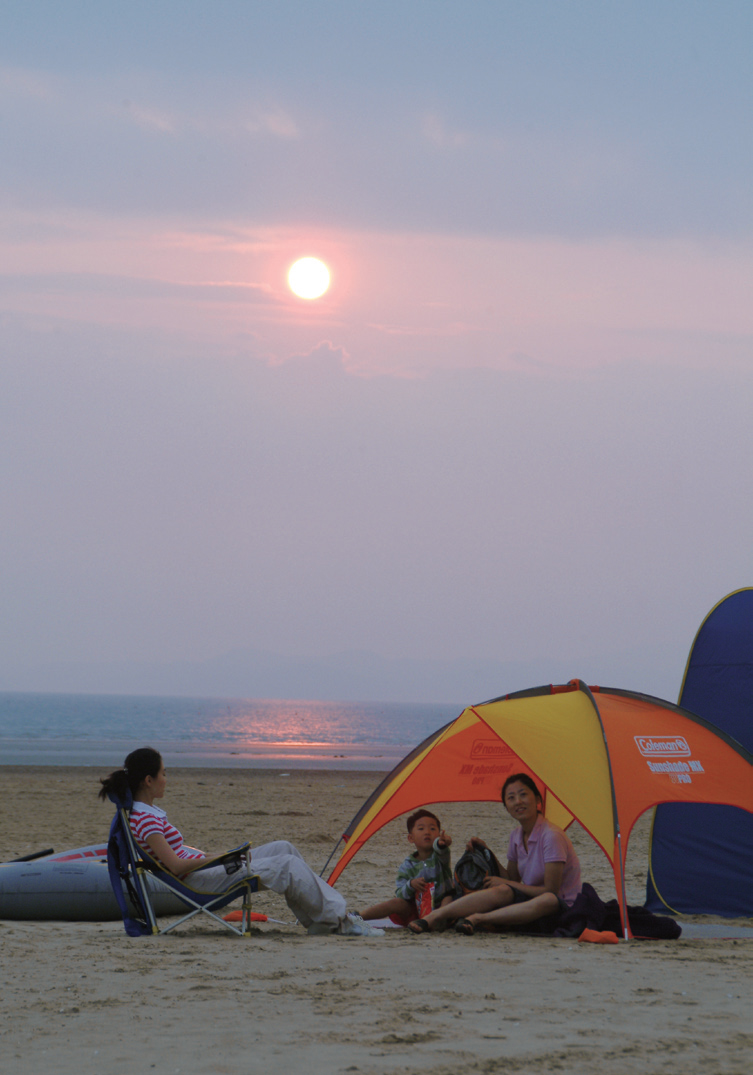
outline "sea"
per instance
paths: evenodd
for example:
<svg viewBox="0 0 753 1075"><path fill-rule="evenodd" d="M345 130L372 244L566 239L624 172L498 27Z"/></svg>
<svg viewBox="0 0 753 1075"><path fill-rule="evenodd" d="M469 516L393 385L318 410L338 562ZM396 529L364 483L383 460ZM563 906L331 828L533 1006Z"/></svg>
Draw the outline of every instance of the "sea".
<svg viewBox="0 0 753 1075"><path fill-rule="evenodd" d="M0 765L62 765L121 766L127 753L138 746L151 745L162 753L166 766L289 769L355 769L388 771L425 738L457 716L462 707L454 704L366 703L260 699L0 692Z"/></svg>

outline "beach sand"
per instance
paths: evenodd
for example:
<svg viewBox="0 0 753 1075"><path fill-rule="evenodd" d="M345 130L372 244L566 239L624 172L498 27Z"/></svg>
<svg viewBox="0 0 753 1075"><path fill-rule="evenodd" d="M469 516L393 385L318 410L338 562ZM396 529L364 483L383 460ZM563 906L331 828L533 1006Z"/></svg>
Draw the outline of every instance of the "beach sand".
<svg viewBox="0 0 753 1075"><path fill-rule="evenodd" d="M261 924L249 941L201 924L164 937L128 939L119 923L0 922L1 998L0 1069L4 1073L217 1073L418 1073L572 1072L617 1075L664 1073L746 1075L753 1067L751 980L753 945L749 940L690 940L593 945L570 940L493 935L464 938L451 933L417 938L394 928L383 938L307 937L278 895L261 893L254 908L292 924ZM321 869L341 832L382 777L372 772L171 769L164 805L189 842L212 849L279 838L293 840L316 870ZM59 850L101 841L108 829L112 808L95 799L99 771L90 768L0 767L0 861L49 847ZM390 894L396 868L407 850L403 823L395 821L374 838L348 868L338 884L355 910ZM438 806L437 810L459 853L466 837L478 833L503 857L510 825L499 805ZM606 900L615 894L608 862L584 833L571 831L587 879ZM643 903L648 828L643 820L630 843L628 901Z"/></svg>

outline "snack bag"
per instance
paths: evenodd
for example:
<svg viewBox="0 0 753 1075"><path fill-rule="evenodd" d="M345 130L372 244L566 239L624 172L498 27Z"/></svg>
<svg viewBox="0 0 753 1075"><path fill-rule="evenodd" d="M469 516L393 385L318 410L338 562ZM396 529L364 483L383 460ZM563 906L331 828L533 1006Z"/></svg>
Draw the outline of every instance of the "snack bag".
<svg viewBox="0 0 753 1075"><path fill-rule="evenodd" d="M423 918L431 912L433 908L433 898L435 887L435 883L428 883L422 892L417 894L416 899L417 910L419 917Z"/></svg>

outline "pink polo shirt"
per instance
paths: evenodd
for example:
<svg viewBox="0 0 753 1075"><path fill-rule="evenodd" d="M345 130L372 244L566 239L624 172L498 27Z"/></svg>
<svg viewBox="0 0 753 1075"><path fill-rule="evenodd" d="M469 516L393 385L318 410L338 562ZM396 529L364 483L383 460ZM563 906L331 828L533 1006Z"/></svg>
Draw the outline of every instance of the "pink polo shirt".
<svg viewBox="0 0 753 1075"><path fill-rule="evenodd" d="M530 885L543 885L544 881L545 864L549 862L565 863L558 897L571 906L581 889L580 864L571 842L565 833L540 815L528 839L528 850L524 845L522 828L516 828L510 836L508 851L508 860L517 864L522 883Z"/></svg>

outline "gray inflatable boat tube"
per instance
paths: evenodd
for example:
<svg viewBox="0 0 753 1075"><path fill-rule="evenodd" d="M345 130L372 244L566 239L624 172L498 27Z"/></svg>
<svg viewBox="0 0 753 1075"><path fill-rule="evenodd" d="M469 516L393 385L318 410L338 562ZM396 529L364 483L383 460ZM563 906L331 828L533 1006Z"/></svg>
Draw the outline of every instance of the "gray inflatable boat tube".
<svg viewBox="0 0 753 1075"><path fill-rule="evenodd" d="M0 919L27 920L94 921L121 920L121 913L113 892L105 858L101 854L106 848L92 846L24 862L9 862L0 864ZM185 905L158 879L147 875L147 883L152 894L155 913L160 916L184 913Z"/></svg>

